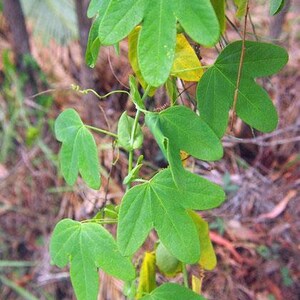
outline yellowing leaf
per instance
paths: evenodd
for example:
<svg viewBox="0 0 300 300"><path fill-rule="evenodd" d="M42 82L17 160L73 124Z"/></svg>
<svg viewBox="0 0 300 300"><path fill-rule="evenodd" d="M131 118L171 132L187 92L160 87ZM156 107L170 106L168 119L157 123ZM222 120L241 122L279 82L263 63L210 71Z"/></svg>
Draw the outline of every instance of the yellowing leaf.
<svg viewBox="0 0 300 300"><path fill-rule="evenodd" d="M201 294L202 286L202 280L199 278L193 275L192 276L192 289L195 293L200 294Z"/></svg>
<svg viewBox="0 0 300 300"><path fill-rule="evenodd" d="M245 16L247 8L247 0L234 0L236 7L237 5L237 10L236 15L237 17L241 17Z"/></svg>
<svg viewBox="0 0 300 300"><path fill-rule="evenodd" d="M203 70L201 66L201 63L198 58L192 47L187 40L183 34L178 34L176 40L176 45L175 56L173 64L171 71L171 75L178 77L186 81L199 81L203 74Z"/></svg>
<svg viewBox="0 0 300 300"><path fill-rule="evenodd" d="M156 288L155 273L155 267L156 263L155 254L153 253L145 252L145 254L141 268L140 273L138 289L136 298L139 299L145 294L149 293Z"/></svg>
<svg viewBox="0 0 300 300"><path fill-rule="evenodd" d="M210 270L214 269L217 263L216 255L215 254L209 235L209 230L208 223L201 218L198 214L193 211L189 211L189 214L192 218L196 226L198 232L200 243L200 257L199 264L202 268L206 270Z"/></svg>
<svg viewBox="0 0 300 300"><path fill-rule="evenodd" d="M183 166L186 167L187 161L188 157L189 159L189 154L186 152L182 150L180 150L180 156L182 163Z"/></svg>
<svg viewBox="0 0 300 300"><path fill-rule="evenodd" d="M147 85L147 84L142 75L141 72L138 60L137 52L138 44L138 39L141 28L142 27L138 26L129 34L128 39L128 53L129 61L134 72L139 82L143 88L144 89L146 89ZM149 92L149 96L153 96L155 94L156 88L151 88Z"/></svg>

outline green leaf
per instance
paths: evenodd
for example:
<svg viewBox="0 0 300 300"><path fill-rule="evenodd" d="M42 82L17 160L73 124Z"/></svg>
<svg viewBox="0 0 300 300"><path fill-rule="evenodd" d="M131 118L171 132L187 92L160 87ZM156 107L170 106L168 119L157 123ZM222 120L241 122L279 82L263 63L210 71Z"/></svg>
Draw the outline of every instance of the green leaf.
<svg viewBox="0 0 300 300"><path fill-rule="evenodd" d="M99 15L101 20L99 26L98 32L100 40L103 45L109 45L114 44L118 42L127 36L132 30L132 29L142 21L145 9L145 0L128 0L124 1L114 0L107 0L100 6Z"/></svg>
<svg viewBox="0 0 300 300"><path fill-rule="evenodd" d="M99 170L99 163L97 147L93 136L83 123L77 113L74 109L67 109L59 115L55 122L55 134L58 141L62 142L62 145L59 156L60 160L62 173L66 181L69 185L73 185L77 178L79 172L84 180L90 188L99 189L101 184L101 180Z"/></svg>
<svg viewBox="0 0 300 300"><path fill-rule="evenodd" d="M76 296L78 300L96 300L98 295L99 281L97 268L100 268L107 273L123 280L132 280L135 276L135 271L131 263L128 258L123 257L120 253L114 240L110 233L100 225L95 223L82 223L74 221L70 219L64 219L57 224L53 232L50 244L50 252L52 263L60 267L63 267L70 263L70 272L72 284L74 288Z"/></svg>
<svg viewBox="0 0 300 300"><path fill-rule="evenodd" d="M139 38L138 47L138 55L141 72L146 81L152 86L157 87L164 83L167 79L170 73L174 58L176 41L176 18L173 12L173 6L172 1L159 0L155 1L148 1L148 5L146 8L147 13L145 16ZM157 20L154 23L153 20Z"/></svg>
<svg viewBox="0 0 300 300"><path fill-rule="evenodd" d="M139 282L136 299L140 299L144 294L149 293L156 288L156 270L155 266L156 258L154 253L145 252L144 258L142 264L140 271Z"/></svg>
<svg viewBox="0 0 300 300"><path fill-rule="evenodd" d="M128 56L130 64L139 82L145 91L148 85L143 77L138 60L138 56L137 52L138 48L138 39L141 28L142 27L138 26L129 34L128 41ZM147 94L151 97L155 94L156 88L152 87L151 86L149 93Z"/></svg>
<svg viewBox="0 0 300 300"><path fill-rule="evenodd" d="M203 1L193 0L189 1L183 0L177 0L177 6L175 3L175 13L181 25L189 36L194 40L199 43L208 46L212 46L218 41L219 35L220 30L218 20L211 4L210 0L201 0Z"/></svg>
<svg viewBox="0 0 300 300"><path fill-rule="evenodd" d="M270 13L271 15L275 15L281 11L283 9L285 2L284 0L270 0Z"/></svg>
<svg viewBox="0 0 300 300"><path fill-rule="evenodd" d="M85 60L87 65L93 68L95 65L97 60L100 47L101 46L100 41L98 37L98 28L100 20L100 18L98 17L93 21L89 34L87 48L85 56Z"/></svg>
<svg viewBox="0 0 300 300"><path fill-rule="evenodd" d="M144 165L140 164L137 164L128 174L124 179L123 182L124 185L128 185L129 184L138 177L139 172L141 168Z"/></svg>
<svg viewBox="0 0 300 300"><path fill-rule="evenodd" d="M271 100L265 90L260 87L255 81L255 77L269 76L279 71L286 63L288 59L288 55L285 49L272 44L246 41L245 46L245 53L236 109L236 113L241 119L254 128L263 132L269 132L275 129L277 125L278 119L276 110ZM198 85L197 89L198 107L201 117L215 132L220 138L224 135L228 122L228 113L233 104L241 52L242 42L238 41L227 46L219 55L214 65L205 72Z"/></svg>
<svg viewBox="0 0 300 300"><path fill-rule="evenodd" d="M160 138L156 139L162 151L166 154L166 153L162 146L161 137L163 136L169 139L170 144L176 147L176 149L185 151L191 155L199 159L211 161L220 159L223 154L223 149L219 140L215 134L210 128L198 115L188 108L183 106L173 106L159 113L148 113L146 116L146 123L155 137L160 136Z"/></svg>
<svg viewBox="0 0 300 300"><path fill-rule="evenodd" d="M89 16L93 15L97 11L101 19L98 32L101 45L108 45L113 44L124 38L133 30L136 25L142 23L142 28L139 34L138 51L138 61L142 75L148 85L155 87L162 85L168 78L173 63L176 41L176 24L178 20L189 36L198 42L205 45L212 45L218 40L219 34L219 26L218 21L212 6L209 0L191 0L187 2L183 0L159 0L155 1L135 0L118 1L116 0L108 0L104 1L93 1L89 9Z"/></svg>
<svg viewBox="0 0 300 300"><path fill-rule="evenodd" d="M134 149L137 149L142 145L143 141L143 134L140 125L138 124L136 129L135 134L133 141L133 145L131 139L131 134L134 122L133 118L129 117L125 111L121 116L118 123L118 144L125 149L125 150L130 151Z"/></svg>
<svg viewBox="0 0 300 300"><path fill-rule="evenodd" d="M164 138L164 145L166 150L167 156L166 156L169 163L170 169L172 176L173 179L176 185L180 188L185 181L185 177L184 179L185 174L183 164L181 160L180 151L180 149L175 145L171 143L170 142L168 138Z"/></svg>
<svg viewBox="0 0 300 300"><path fill-rule="evenodd" d="M143 102L138 89L138 85L136 80L135 77L131 76L130 76L129 80L130 88L130 92L131 98L135 105L137 109L145 109L145 106Z"/></svg>
<svg viewBox="0 0 300 300"><path fill-rule="evenodd" d="M175 184L169 169L165 169L152 178L150 181L134 187L129 190L125 195L122 201L119 216L119 222L117 239L120 249L124 255L131 255L142 245L151 229L155 228L160 239L170 252L180 260L189 263L193 263L199 259L200 252L197 234L195 231L195 226L185 209L209 209L219 205L225 200L225 195L221 188L214 184L196 175L184 170L184 175L185 181L179 189Z"/></svg>
<svg viewBox="0 0 300 300"><path fill-rule="evenodd" d="M87 12L87 16L90 18L94 17L97 13L99 9L99 8L103 3L106 0L91 0L89 4Z"/></svg>
<svg viewBox="0 0 300 300"><path fill-rule="evenodd" d="M157 288L148 295L144 296L141 300L168 300L172 299L189 300L205 300L205 298L200 295L198 295L191 290L187 288L174 283L166 283Z"/></svg>
<svg viewBox="0 0 300 300"><path fill-rule="evenodd" d="M180 261L168 251L164 245L160 242L157 247L156 250L156 264L161 272L165 275L168 276L173 276L177 274L177 273L181 271L182 265Z"/></svg>
<svg viewBox="0 0 300 300"><path fill-rule="evenodd" d="M220 28L220 32L223 33L225 32L226 26L226 22L225 11L226 5L225 0L211 0L212 5L214 9L219 22Z"/></svg>
<svg viewBox="0 0 300 300"><path fill-rule="evenodd" d="M197 228L198 234L199 236L201 252L200 257L199 264L203 269L208 270L212 270L216 267L217 261L216 255L214 251L214 249L209 236L209 228L208 223L201 218L198 214L193 211L189 211L189 213L193 220Z"/></svg>
<svg viewBox="0 0 300 300"><path fill-rule="evenodd" d="M169 77L165 85L166 91L169 97L171 104L172 107L176 102L179 94L177 90L176 82L176 78L172 77Z"/></svg>

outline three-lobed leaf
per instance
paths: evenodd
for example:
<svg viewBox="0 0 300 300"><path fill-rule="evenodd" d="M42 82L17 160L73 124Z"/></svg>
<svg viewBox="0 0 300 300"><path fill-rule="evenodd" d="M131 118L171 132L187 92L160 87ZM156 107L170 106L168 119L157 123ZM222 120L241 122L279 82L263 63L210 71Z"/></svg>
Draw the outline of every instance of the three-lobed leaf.
<svg viewBox="0 0 300 300"><path fill-rule="evenodd" d="M218 138L215 134L204 121L200 119L198 115L186 107L182 106L173 106L159 113L148 113L145 120L147 125L150 129L164 155L167 159L169 163L173 179L178 187L185 183L185 174L180 155L180 150L184 151L197 158L205 160L215 160L221 158L223 151L222 146Z"/></svg>
<svg viewBox="0 0 300 300"><path fill-rule="evenodd" d="M175 184L169 169L165 169L153 177L150 181L131 188L124 196L121 205L119 216L119 222L117 239L121 252L125 255L131 255L142 245L151 229L155 228L161 241L172 254L180 260L189 263L194 263L199 259L200 253L199 241L195 225L186 210L191 209L203 210L212 208L221 204L225 200L225 195L222 189L218 186L192 173L183 170L185 181L179 189Z"/></svg>
<svg viewBox="0 0 300 300"><path fill-rule="evenodd" d="M203 74L203 69L199 60L194 50L187 40L183 34L177 34L176 39L176 45L172 68L171 67L170 75L175 76L182 79L186 81L199 81L199 80ZM138 60L138 39L141 28L142 27L138 26L129 34L128 45L128 55L130 63L135 74L138 80L144 89L148 86L141 72L141 69ZM156 90L156 88L151 87L149 94L151 97ZM169 82L167 80L166 84Z"/></svg>
<svg viewBox="0 0 300 300"><path fill-rule="evenodd" d="M93 136L83 123L77 113L74 109L67 109L59 115L55 122L55 134L58 141L62 142L62 146L59 155L62 173L66 181L69 185L73 185L77 178L79 172L88 186L94 189L99 189L101 184L99 161L97 147Z"/></svg>
<svg viewBox="0 0 300 300"><path fill-rule="evenodd" d="M180 285L173 283L165 283L154 290L148 295L144 296L141 300L168 300L172 299L189 300L205 300L205 298L189 289Z"/></svg>
<svg viewBox="0 0 300 300"><path fill-rule="evenodd" d="M245 52L241 77L238 94L236 109L237 115L245 122L254 128L263 132L269 132L275 129L277 125L278 119L276 110L266 91L255 82L255 78L272 75L277 72L286 64L288 57L286 50L276 45L265 43L245 41ZM233 104L233 102L237 79L242 46L242 42L238 41L228 45L219 55L214 65L208 69L202 77L197 88L198 107L201 117L215 132L220 138L224 135L228 122L228 113Z"/></svg>
<svg viewBox="0 0 300 300"><path fill-rule="evenodd" d="M135 270L129 259L122 256L118 249L116 242L107 230L100 225L95 223L82 223L68 219L64 219L57 224L53 232L50 244L50 252L52 263L60 267L63 267L70 263L70 270L71 280L78 300L90 300L97 299L99 285L98 270L99 267L109 274L123 280L132 280L135 276Z"/></svg>
<svg viewBox="0 0 300 300"><path fill-rule="evenodd" d="M161 140L164 137L168 138L170 142L176 149L185 151L191 155L199 159L211 161L216 160L221 158L223 154L223 149L220 141L210 127L195 113L190 109L184 106L173 106L159 113L148 113L146 116L146 123L155 137L162 151L166 153Z"/></svg>
<svg viewBox="0 0 300 300"><path fill-rule="evenodd" d="M138 35L138 61L142 75L149 86L158 87L166 81L170 73L174 58L176 42L176 25L178 20L188 35L199 43L206 45L212 45L218 40L219 34L219 24L210 0L204 0L200 1L194 0L187 1L181 0L159 0L155 1L139 0L129 0L123 1L113 0L91 1L87 14L91 17L97 13L100 20L98 24L98 34L100 45L110 45L118 42L125 37L133 30L136 25L142 23L142 28Z"/></svg>

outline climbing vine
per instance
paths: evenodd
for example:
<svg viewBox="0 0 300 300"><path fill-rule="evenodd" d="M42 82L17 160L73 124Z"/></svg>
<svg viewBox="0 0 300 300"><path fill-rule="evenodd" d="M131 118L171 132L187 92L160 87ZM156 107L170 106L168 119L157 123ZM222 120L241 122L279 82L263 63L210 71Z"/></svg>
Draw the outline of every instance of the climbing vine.
<svg viewBox="0 0 300 300"><path fill-rule="evenodd" d="M92 67L96 64L100 47L111 45L118 51L120 41L128 36L129 60L135 75L129 78L130 91L129 96L136 109L134 118L123 112L119 119L117 133L83 123L75 109L67 109L58 116L55 123L55 136L62 145L59 153L62 174L68 184L74 185L79 174L90 188L98 190L101 185L100 166L97 147L93 134L108 135L113 139L115 145L128 153L128 171L123 183L127 187L120 206L109 206L108 213L98 214L90 220L75 221L68 219L61 220L55 227L50 244L50 252L53 263L62 268L69 263L71 279L77 299L96 300L99 287L98 269L125 281L124 295L131 299L204 299L199 293L204 270L212 270L216 264L216 258L209 236L208 223L196 212L217 207L225 200L225 194L221 187L194 173L185 167L184 157L189 156L205 161L216 161L223 157L222 139L228 126L230 110L252 128L268 133L276 128L278 121L276 109L264 88L257 83L256 78L272 75L277 72L286 64L288 57L285 49L272 44L245 40L245 33L241 41L234 41L225 47L211 66L203 66L191 45L191 41L201 46L215 46L226 29L225 1L205 0L159 0L155 1L139 0L91 0L87 13L93 21L90 31L86 56L86 63ZM169 165L155 174L152 178L141 178L140 171L144 165L143 156L136 157L136 150L143 147L144 126L148 127ZM179 80L198 82L196 98L188 105L179 104L176 85ZM155 95L157 88L164 86L169 98L169 105L158 110L149 110L145 103L147 98ZM152 252L145 252L141 268L137 267L135 254L142 246L152 229L156 231L158 240ZM172 276L182 272L183 285L168 283L158 286L155 279L156 267L163 275ZM249 3L244 0L235 0L238 16L247 18ZM197 263L201 271L198 278L194 275L190 286L186 266ZM271 10L275 13L280 10L282 1L271 1ZM116 238L105 228L107 224L117 224Z"/></svg>

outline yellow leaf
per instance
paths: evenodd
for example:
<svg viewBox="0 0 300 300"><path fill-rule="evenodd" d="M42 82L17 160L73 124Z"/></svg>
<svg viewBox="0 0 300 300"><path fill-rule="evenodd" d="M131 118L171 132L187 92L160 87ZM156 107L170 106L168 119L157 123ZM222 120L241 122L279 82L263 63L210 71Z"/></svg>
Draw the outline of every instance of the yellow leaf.
<svg viewBox="0 0 300 300"><path fill-rule="evenodd" d="M137 26L129 35L128 40L128 53L129 61L134 72L137 78L137 79L145 91L147 84L142 75L141 72L138 61L137 51L138 39L141 26ZM153 96L155 94L156 88L152 87L149 92L149 96Z"/></svg>
<svg viewBox="0 0 300 300"><path fill-rule="evenodd" d="M196 226L199 235L200 245L200 255L199 264L202 268L206 270L210 270L214 269L217 263L217 261L215 253L209 235L209 230L208 223L201 218L198 214L193 211L189 211L189 213L193 220Z"/></svg>
<svg viewBox="0 0 300 300"><path fill-rule="evenodd" d="M183 34L177 34L176 44L175 57L171 71L171 75L178 77L186 81L199 81L203 74L203 70L200 62L194 50L187 40Z"/></svg>
<svg viewBox="0 0 300 300"><path fill-rule="evenodd" d="M187 159L189 158L189 154L186 152L182 150L180 150L180 156L182 163L182 164L185 168L187 164Z"/></svg>
<svg viewBox="0 0 300 300"><path fill-rule="evenodd" d="M199 278L193 275L192 276L192 289L195 293L200 294L201 294L202 286L202 280Z"/></svg>
<svg viewBox="0 0 300 300"><path fill-rule="evenodd" d="M149 293L156 288L156 282L155 278L156 272L155 273L156 260L155 255L153 252L149 253L150 252L145 252L145 254L140 271L139 282L136 298L137 299L139 299L144 296L145 293Z"/></svg>

